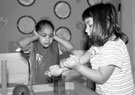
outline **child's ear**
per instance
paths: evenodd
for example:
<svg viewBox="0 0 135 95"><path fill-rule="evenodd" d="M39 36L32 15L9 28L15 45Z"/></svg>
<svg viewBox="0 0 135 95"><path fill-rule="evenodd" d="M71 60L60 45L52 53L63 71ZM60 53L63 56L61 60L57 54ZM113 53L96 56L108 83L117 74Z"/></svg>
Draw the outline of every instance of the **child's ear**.
<svg viewBox="0 0 135 95"><path fill-rule="evenodd" d="M34 29L33 32L34 35L38 38L39 35L37 31Z"/></svg>
<svg viewBox="0 0 135 95"><path fill-rule="evenodd" d="M54 29L53 34L54 35L56 35L56 31Z"/></svg>

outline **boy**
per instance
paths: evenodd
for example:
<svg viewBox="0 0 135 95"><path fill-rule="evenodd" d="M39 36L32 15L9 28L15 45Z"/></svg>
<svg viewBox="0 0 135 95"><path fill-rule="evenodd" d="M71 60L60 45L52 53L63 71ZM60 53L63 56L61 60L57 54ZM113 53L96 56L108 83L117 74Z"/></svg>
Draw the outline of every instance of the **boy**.
<svg viewBox="0 0 135 95"><path fill-rule="evenodd" d="M19 45L24 52L29 54L29 58L31 74L32 78L32 84L41 84L48 83L50 80L50 78L44 75L45 71L52 65L60 64L59 63L59 45L63 45L61 46L65 47L66 51L69 51L73 49L73 48L72 44L68 41L62 39L55 35L54 32L55 29L53 24L48 20L42 20L38 22L35 27L35 32L34 30L33 34L18 41Z"/></svg>

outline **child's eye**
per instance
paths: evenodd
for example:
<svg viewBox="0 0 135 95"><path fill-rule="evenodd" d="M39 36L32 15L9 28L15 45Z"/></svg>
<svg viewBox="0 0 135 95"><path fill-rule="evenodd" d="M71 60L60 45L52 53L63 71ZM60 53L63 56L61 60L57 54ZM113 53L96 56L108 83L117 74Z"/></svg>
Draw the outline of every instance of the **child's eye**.
<svg viewBox="0 0 135 95"><path fill-rule="evenodd" d="M50 35L50 37L53 37L55 35Z"/></svg>
<svg viewBox="0 0 135 95"><path fill-rule="evenodd" d="M46 37L48 35L45 34L41 34L42 37Z"/></svg>
<svg viewBox="0 0 135 95"><path fill-rule="evenodd" d="M89 27L92 27L92 25L89 25Z"/></svg>

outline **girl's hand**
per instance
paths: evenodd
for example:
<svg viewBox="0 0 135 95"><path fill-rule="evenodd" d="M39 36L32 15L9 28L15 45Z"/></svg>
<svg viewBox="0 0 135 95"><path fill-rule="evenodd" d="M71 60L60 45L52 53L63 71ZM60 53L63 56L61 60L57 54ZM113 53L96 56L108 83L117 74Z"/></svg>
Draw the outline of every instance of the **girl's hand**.
<svg viewBox="0 0 135 95"><path fill-rule="evenodd" d="M45 75L48 75L49 77L53 76L57 76L61 75L64 70L64 69L59 67L59 65L52 65L54 66L50 66L49 70L45 72Z"/></svg>
<svg viewBox="0 0 135 95"><path fill-rule="evenodd" d="M70 55L70 57L63 63L64 65L64 67L75 69L78 69L81 65L79 59L79 57L78 56Z"/></svg>

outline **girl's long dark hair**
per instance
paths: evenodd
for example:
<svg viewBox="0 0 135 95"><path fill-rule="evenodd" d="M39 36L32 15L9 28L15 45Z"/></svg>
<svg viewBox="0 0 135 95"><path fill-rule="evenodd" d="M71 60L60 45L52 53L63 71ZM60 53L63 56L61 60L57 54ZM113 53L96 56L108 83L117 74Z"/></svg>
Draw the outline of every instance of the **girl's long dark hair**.
<svg viewBox="0 0 135 95"><path fill-rule="evenodd" d="M120 27L119 26L117 18L117 13L114 5L110 4L111 3L107 3L105 4L98 4L90 7L85 10L82 15L82 19L84 20L90 17L94 18L93 19L93 28L91 36L89 37L91 42L90 41L91 45L98 46L102 46L114 35L117 37L113 40L118 40L116 39L121 38L127 45L128 41L128 37L122 32Z"/></svg>

